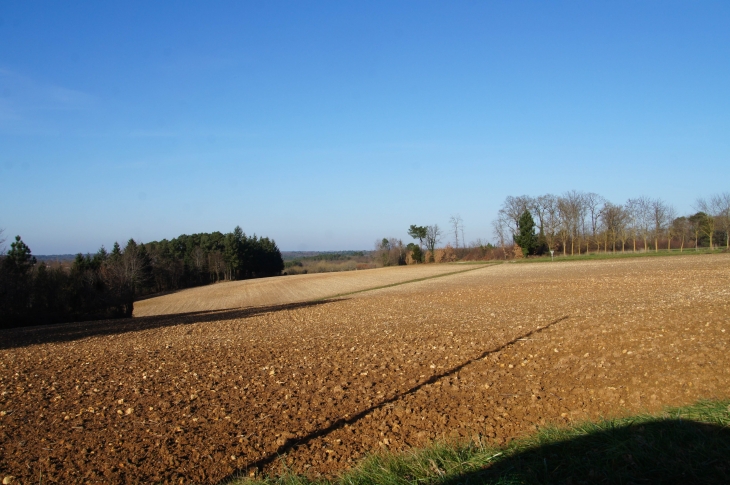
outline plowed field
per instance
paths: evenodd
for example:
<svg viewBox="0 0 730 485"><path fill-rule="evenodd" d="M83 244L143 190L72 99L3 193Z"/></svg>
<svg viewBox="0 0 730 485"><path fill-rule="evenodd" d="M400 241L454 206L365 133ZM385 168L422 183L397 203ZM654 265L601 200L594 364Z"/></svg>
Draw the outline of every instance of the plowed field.
<svg viewBox="0 0 730 485"><path fill-rule="evenodd" d="M15 476L18 483L119 483L215 483L239 473L287 468L298 472L332 474L350 466L365 454L383 448L399 450L443 437L476 435L500 443L550 422L559 423L689 403L700 398L730 398L730 255L716 255L566 263L505 264L328 301L39 328L0 332L0 476Z"/></svg>

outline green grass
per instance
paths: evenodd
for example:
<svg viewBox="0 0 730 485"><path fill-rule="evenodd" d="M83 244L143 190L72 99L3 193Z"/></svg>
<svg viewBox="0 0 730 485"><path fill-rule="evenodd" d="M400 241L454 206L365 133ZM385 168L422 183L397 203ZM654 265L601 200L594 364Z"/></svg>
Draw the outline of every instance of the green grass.
<svg viewBox="0 0 730 485"><path fill-rule="evenodd" d="M427 448L399 454L378 453L367 458L355 468L332 480L312 480L298 475L272 476L257 480L241 479L234 484L283 485L339 484L344 485L490 484L497 485L540 484L640 484L730 484L730 401L701 401L689 406L668 409L656 415L643 414L624 418L581 423L570 427L548 427L529 437L518 439L503 447L491 446L477 440L466 443L438 442Z"/></svg>
<svg viewBox="0 0 730 485"><path fill-rule="evenodd" d="M706 248L700 248L699 250L687 249L681 252L675 249L671 250L661 249L657 252L650 250L646 252L641 251L637 252L625 251L627 252L592 253L569 256L569 255L564 256L556 252L554 256L554 262L593 260L616 259L652 257L663 257L685 255L721 254L725 248L720 248L711 250ZM539 257L532 257L513 261L517 263L548 262L552 261L550 256L541 256Z"/></svg>

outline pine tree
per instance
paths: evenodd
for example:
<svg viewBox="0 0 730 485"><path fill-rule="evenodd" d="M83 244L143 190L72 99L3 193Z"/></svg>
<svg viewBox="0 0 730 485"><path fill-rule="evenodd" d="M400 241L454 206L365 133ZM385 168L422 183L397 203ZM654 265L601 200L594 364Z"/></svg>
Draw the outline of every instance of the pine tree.
<svg viewBox="0 0 730 485"><path fill-rule="evenodd" d="M4 268L9 271L17 273L21 275L25 275L30 271L37 261L35 257L31 255L31 249L22 241L20 236L16 236L15 241L11 245L11 247L3 261Z"/></svg>
<svg viewBox="0 0 730 485"><path fill-rule="evenodd" d="M520 217L518 224L518 233L514 235L514 240L517 245L521 247L524 254L527 255L533 255L538 245L538 237L535 233L535 224L531 214L528 210L525 210Z"/></svg>

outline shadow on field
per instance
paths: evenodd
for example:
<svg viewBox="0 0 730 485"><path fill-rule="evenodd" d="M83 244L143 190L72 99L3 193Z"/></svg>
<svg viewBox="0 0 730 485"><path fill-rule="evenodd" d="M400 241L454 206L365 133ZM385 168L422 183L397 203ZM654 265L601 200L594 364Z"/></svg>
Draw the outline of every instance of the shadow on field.
<svg viewBox="0 0 730 485"><path fill-rule="evenodd" d="M281 456L298 447L305 445L311 441L329 434L334 431L347 425L351 425L362 419L375 410L386 406L416 392L425 386L435 383L460 371L465 367L494 353L499 352L521 340L539 333L570 317L566 315L555 320L544 326L525 333L497 347L483 352L477 356L443 372L432 376L426 380L414 386L360 412L345 418L337 419L329 426L312 432L302 437L289 439L275 451L253 462L249 463L230 476L218 483L227 483L251 469L259 470L271 464Z"/></svg>
<svg viewBox="0 0 730 485"><path fill-rule="evenodd" d="M122 319L80 322L28 327L22 327L4 330L0 330L0 349L6 349L22 347L37 344L67 342L90 337L106 336L178 325L201 323L222 320L247 318L267 313L324 305L345 299L335 299L256 307L182 313L156 316L137 317Z"/></svg>
<svg viewBox="0 0 730 485"><path fill-rule="evenodd" d="M666 419L612 427L563 440L540 444L485 465L483 469L432 482L445 485L478 484L574 484L730 484L730 429L723 426L679 419Z"/></svg>

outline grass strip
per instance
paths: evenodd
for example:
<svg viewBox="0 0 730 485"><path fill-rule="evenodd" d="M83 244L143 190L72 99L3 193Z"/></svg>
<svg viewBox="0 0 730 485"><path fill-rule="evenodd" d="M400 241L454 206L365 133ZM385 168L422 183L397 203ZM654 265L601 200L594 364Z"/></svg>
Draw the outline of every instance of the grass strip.
<svg viewBox="0 0 730 485"><path fill-rule="evenodd" d="M468 442L437 442L426 448L398 454L382 452L371 455L353 469L332 480L314 479L292 474L252 479L239 479L231 484L284 485L354 485L487 484L491 485L628 483L674 484L730 484L730 400L703 400L689 406L670 408L658 414L640 414L622 418L579 423L570 427L547 427L531 436L514 440L508 445L499 447L486 444L478 437Z"/></svg>
<svg viewBox="0 0 730 485"><path fill-rule="evenodd" d="M481 267L473 268L435 275L389 284L350 292L342 293L330 296L319 298L311 301L320 301L332 299L351 295L365 292L388 288L422 281L444 277L476 270L491 266L502 264L502 262L487 262L480 265Z"/></svg>
<svg viewBox="0 0 730 485"><path fill-rule="evenodd" d="M642 252L608 253L593 253L577 255L555 255L553 260L548 256L532 257L523 259L511 260L517 263L523 264L526 263L557 262L601 260L610 259L642 258L643 257L663 257L687 255L696 255L719 254L727 251L723 248L721 249L704 249L697 251L693 250L686 250L682 252L678 250L673 250L669 251L665 250Z"/></svg>

